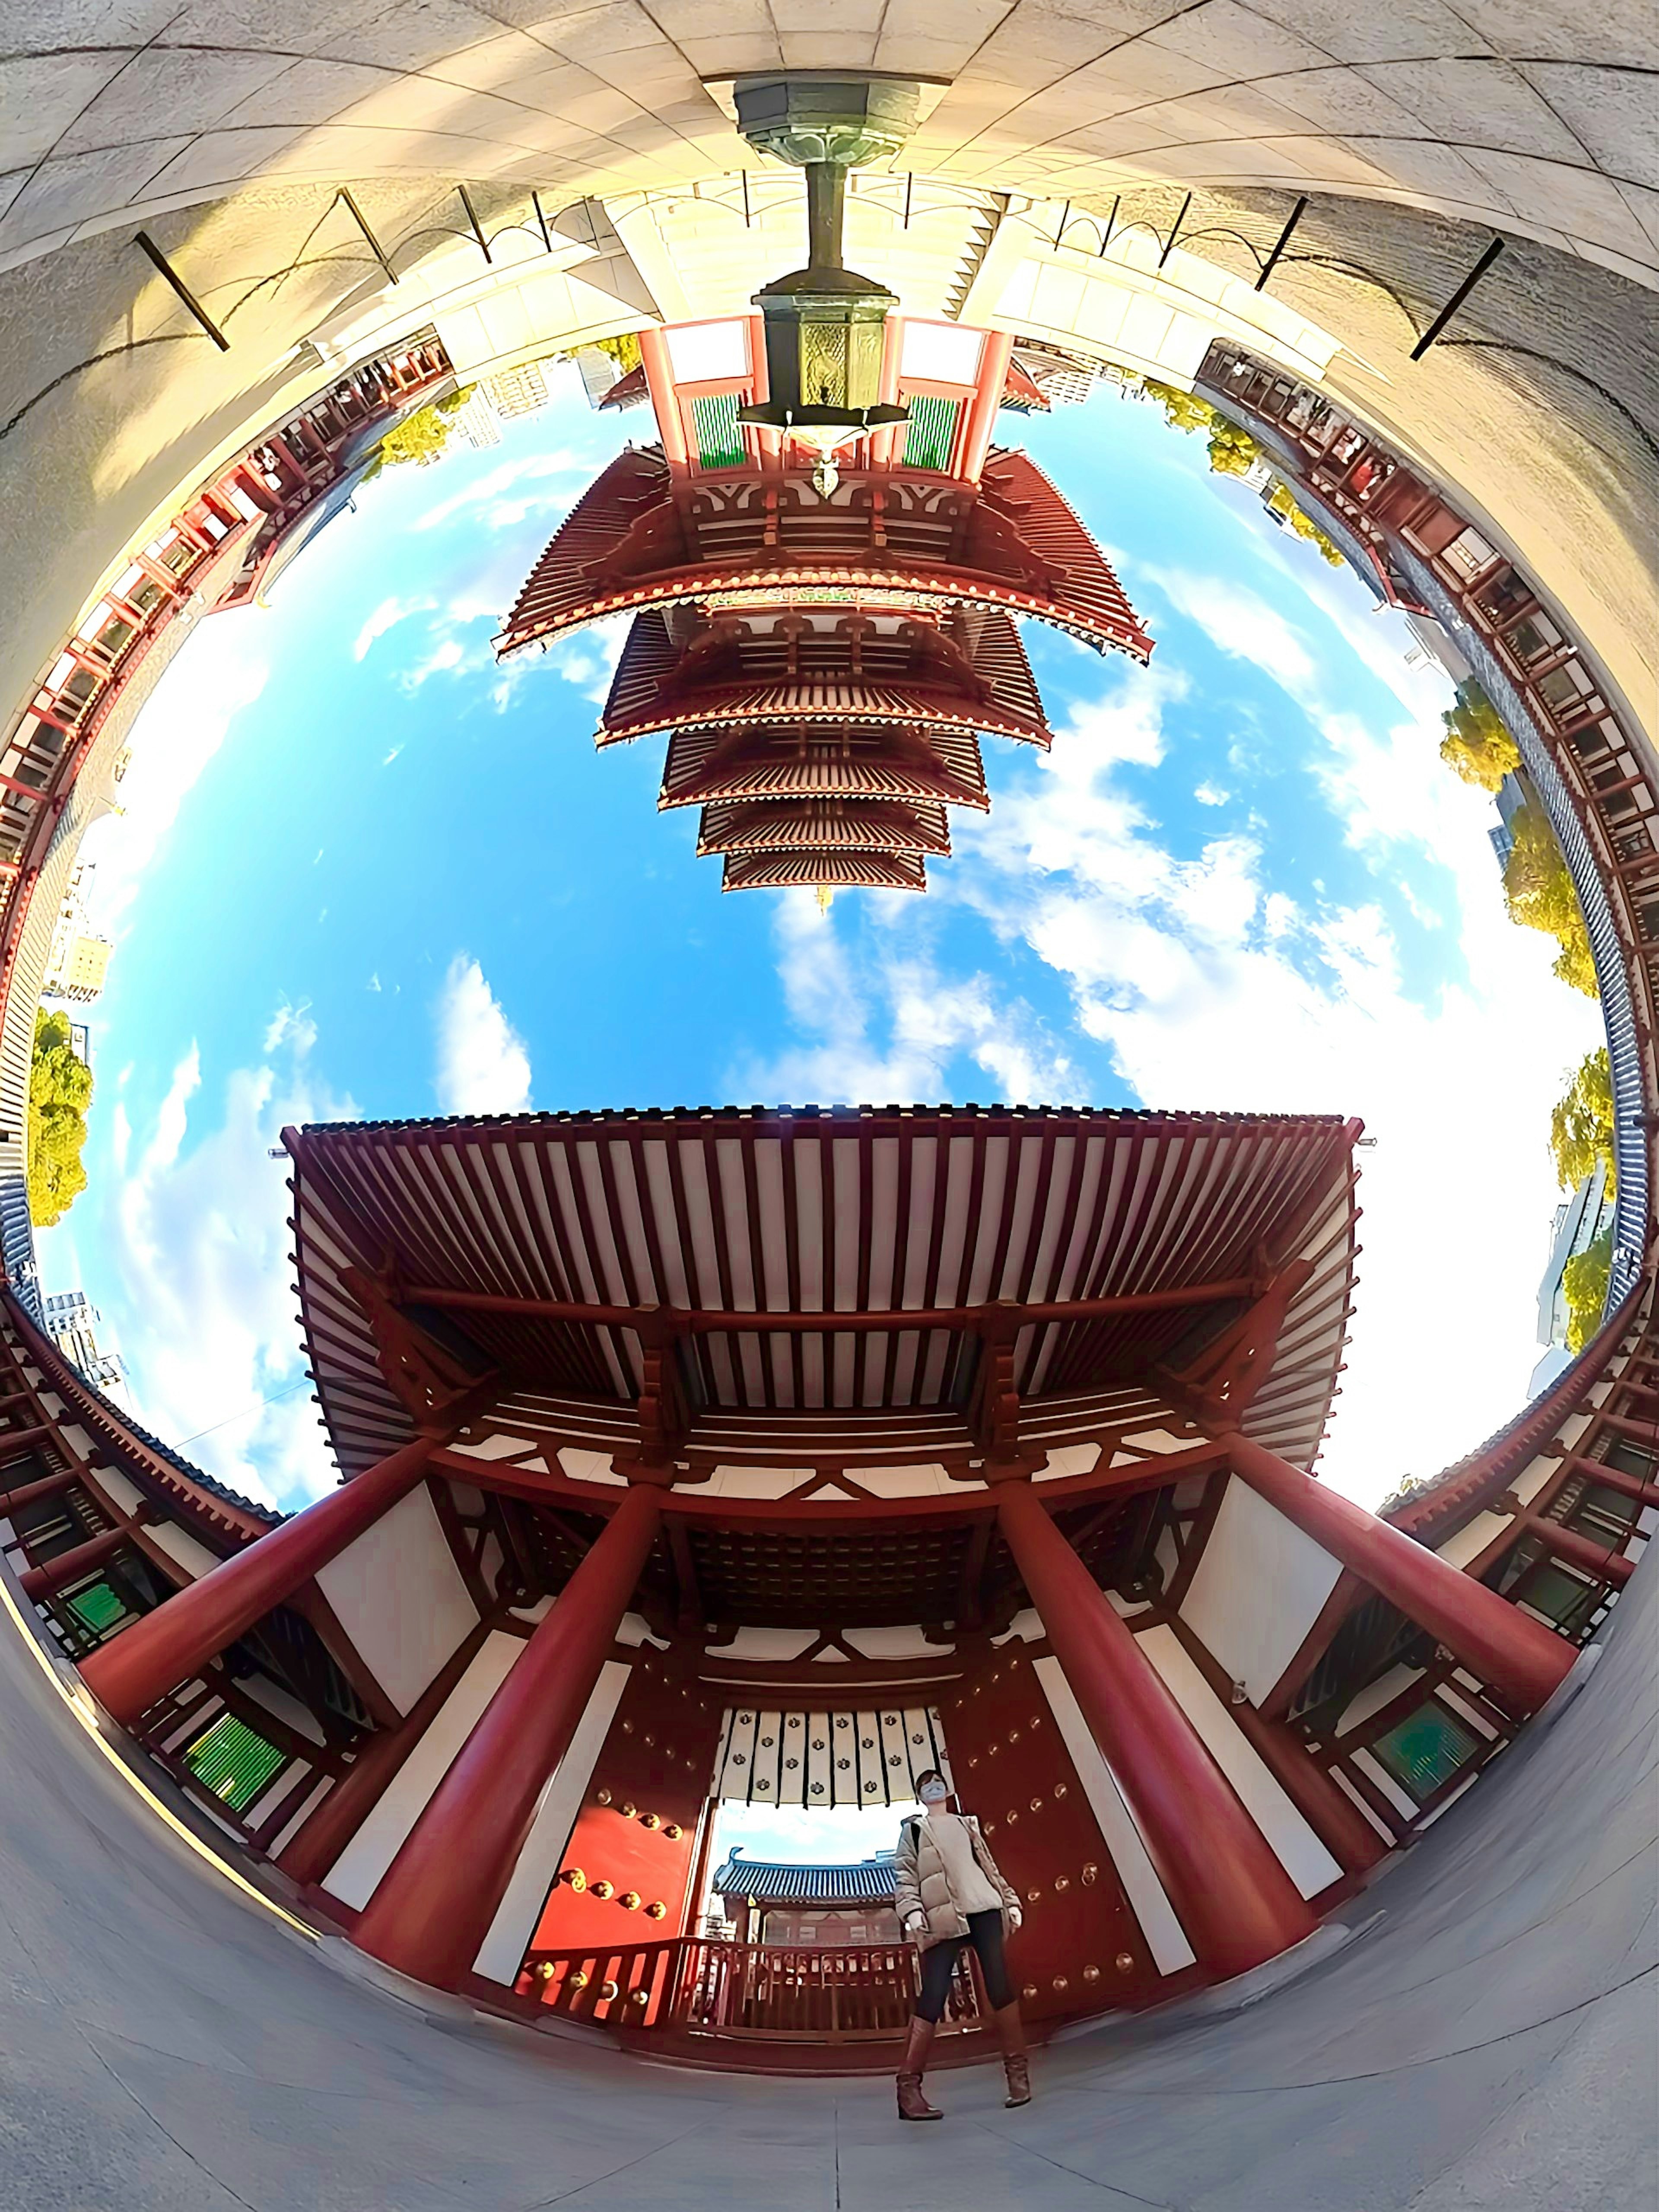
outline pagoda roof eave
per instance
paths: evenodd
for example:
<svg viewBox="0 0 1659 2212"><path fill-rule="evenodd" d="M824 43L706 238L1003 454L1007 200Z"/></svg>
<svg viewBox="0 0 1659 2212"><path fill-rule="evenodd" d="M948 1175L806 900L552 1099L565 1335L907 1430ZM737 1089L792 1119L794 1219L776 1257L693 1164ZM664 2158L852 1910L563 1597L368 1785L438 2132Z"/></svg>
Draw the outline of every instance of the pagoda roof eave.
<svg viewBox="0 0 1659 2212"><path fill-rule="evenodd" d="M580 605L508 628L492 641L499 661L537 644L545 648L598 621L627 611L678 605L735 592L783 597L798 591L832 591L856 603L861 593L898 593L915 605L945 607L963 603L995 607L1042 621L1101 653L1115 649L1146 665L1155 641L1135 623L1109 616L1092 619L1047 596L1020 589L999 577L959 566L945 570L889 562L880 566L850 561L779 563L775 566L701 566L664 572L638 582L599 592Z"/></svg>
<svg viewBox="0 0 1659 2212"><path fill-rule="evenodd" d="M782 684L758 682L684 694L656 708L617 720L596 732L595 743L601 748L671 729L702 729L763 721L838 724L851 722L901 724L919 730L958 730L1002 737L1048 750L1053 736L1046 724L1000 708L990 702L964 700L940 688L907 685Z"/></svg>

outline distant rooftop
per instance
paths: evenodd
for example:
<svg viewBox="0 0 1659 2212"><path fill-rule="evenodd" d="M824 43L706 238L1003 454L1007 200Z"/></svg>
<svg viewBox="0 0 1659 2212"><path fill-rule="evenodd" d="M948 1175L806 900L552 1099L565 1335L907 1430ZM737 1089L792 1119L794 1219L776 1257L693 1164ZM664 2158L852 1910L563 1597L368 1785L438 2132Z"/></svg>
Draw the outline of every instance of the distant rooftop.
<svg viewBox="0 0 1659 2212"><path fill-rule="evenodd" d="M757 1904L813 1905L891 1904L895 1899L894 1851L887 1849L858 1863L836 1864L795 1864L747 1859L740 1849L733 1850L716 1872L713 1887L721 1896L752 1899Z"/></svg>

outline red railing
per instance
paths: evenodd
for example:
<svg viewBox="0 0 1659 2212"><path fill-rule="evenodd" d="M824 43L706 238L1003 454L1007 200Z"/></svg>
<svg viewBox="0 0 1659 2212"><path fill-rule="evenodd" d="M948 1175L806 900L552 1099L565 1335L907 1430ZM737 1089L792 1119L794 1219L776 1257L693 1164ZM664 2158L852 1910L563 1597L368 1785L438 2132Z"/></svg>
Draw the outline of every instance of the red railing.
<svg viewBox="0 0 1659 2212"><path fill-rule="evenodd" d="M749 1946L691 1936L630 1946L530 1953L516 1987L561 2016L627 2030L653 2029L738 2038L790 2038L829 2042L890 2038L902 2033L912 2011L918 1984L917 1954L909 1944L828 1947ZM946 2028L975 2026L982 2015L976 1979L968 1965L957 1964L944 2023Z"/></svg>

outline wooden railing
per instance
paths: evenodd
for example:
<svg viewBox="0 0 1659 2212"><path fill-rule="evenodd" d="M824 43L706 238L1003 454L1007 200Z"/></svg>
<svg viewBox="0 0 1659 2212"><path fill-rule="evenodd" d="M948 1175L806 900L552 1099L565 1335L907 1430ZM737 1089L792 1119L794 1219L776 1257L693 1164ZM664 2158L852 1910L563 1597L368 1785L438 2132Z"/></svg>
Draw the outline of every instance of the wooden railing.
<svg viewBox="0 0 1659 2212"><path fill-rule="evenodd" d="M690 1936L629 1947L530 1953L516 1987L558 2015L629 2031L651 2029L731 2038L795 2039L832 2043L901 2035L913 2008L918 1982L918 1954L909 1944L812 1947L748 1946ZM974 2026L983 2016L975 1977L968 1965L957 1964L943 2025L948 2029Z"/></svg>

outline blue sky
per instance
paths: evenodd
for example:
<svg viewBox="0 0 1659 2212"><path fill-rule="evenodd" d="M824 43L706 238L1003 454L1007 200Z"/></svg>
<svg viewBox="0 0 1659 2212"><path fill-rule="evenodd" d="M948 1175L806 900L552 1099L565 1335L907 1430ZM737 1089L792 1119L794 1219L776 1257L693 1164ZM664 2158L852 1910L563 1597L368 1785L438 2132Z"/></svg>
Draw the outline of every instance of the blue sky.
<svg viewBox="0 0 1659 2212"><path fill-rule="evenodd" d="M1406 665L1404 627L1305 543L1284 535L1153 408L1103 397L1048 417L1003 422L1065 489L1113 556L1159 645L1146 672L1033 625L1026 635L1058 735L1048 757L987 741L992 815L956 818L957 856L933 866L928 896L842 894L825 917L808 894L720 896L719 863L693 859L694 812L656 813L661 739L597 753L590 737L617 639L599 633L499 668L489 639L565 507L641 416L595 416L564 371L550 409L508 426L500 447L386 473L293 562L264 607L204 621L140 718L120 817L93 832L98 914L118 945L92 1025L95 1076L86 1196L41 1248L47 1287L83 1283L125 1353L141 1414L227 1480L292 1506L334 1479L301 1370L277 1132L289 1120L658 1103L955 1099L1357 1112L1368 1120L1359 1314L1324 1471L1364 1500L1468 1449L1519 1404L1534 1358L1531 1308L1555 1194L1545 1146L1548 1106L1597 1030L1595 1009L1551 978L1552 945L1504 920L1484 800L1436 758L1445 680Z"/></svg>

